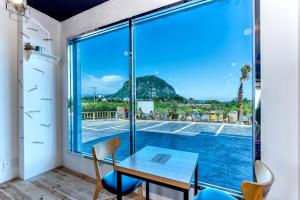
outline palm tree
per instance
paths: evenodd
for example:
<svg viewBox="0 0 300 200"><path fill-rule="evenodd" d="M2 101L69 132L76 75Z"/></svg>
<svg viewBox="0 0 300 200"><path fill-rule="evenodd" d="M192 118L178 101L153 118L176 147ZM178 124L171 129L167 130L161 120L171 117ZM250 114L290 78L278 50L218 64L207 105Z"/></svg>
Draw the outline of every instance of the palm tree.
<svg viewBox="0 0 300 200"><path fill-rule="evenodd" d="M251 71L251 66L247 64L245 64L241 69L240 86L239 85L238 96L238 100L237 98L239 107L238 117L238 121L240 121L242 116L243 116L243 82L249 78L249 75Z"/></svg>

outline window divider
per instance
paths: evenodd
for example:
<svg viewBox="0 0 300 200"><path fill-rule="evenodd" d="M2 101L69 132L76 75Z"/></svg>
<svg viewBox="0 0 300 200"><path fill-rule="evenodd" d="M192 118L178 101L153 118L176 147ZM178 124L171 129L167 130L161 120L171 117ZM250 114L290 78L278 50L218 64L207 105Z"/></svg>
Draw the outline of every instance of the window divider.
<svg viewBox="0 0 300 200"><path fill-rule="evenodd" d="M134 154L136 150L136 144L135 139L136 141L135 133L136 135L135 116L135 112L136 107L135 105L136 99L135 76L135 71L134 52L134 29L133 20L131 19L129 19L129 28L130 32L129 37L130 45L129 43L130 50L129 54L130 64L130 89L129 94L130 92L130 155Z"/></svg>

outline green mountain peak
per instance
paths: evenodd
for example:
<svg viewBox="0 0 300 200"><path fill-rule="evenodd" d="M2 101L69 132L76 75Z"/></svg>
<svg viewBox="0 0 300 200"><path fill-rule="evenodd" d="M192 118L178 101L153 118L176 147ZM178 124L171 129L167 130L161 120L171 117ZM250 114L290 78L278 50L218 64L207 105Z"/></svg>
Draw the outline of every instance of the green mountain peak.
<svg viewBox="0 0 300 200"><path fill-rule="evenodd" d="M164 80L154 75L146 75L148 76L138 77L136 79L136 98L139 99L149 100L155 98L163 99L167 99L176 97L180 97L176 93L175 89L169 84ZM108 97L113 98L121 99L128 98L129 96L129 81L126 81L123 85L121 89L114 94L108 96Z"/></svg>

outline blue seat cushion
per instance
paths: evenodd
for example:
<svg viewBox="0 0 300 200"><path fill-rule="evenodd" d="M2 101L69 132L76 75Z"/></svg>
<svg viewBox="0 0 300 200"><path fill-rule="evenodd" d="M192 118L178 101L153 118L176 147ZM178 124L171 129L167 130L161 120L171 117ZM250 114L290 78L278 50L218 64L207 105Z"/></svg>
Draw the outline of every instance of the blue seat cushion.
<svg viewBox="0 0 300 200"><path fill-rule="evenodd" d="M123 175L122 178L122 195L126 195L132 193L142 182L141 180L130 177ZM102 184L105 189L114 194L117 194L117 175L116 171L112 171L104 176L102 179Z"/></svg>
<svg viewBox="0 0 300 200"><path fill-rule="evenodd" d="M222 191L215 189L206 189L202 190L197 196L195 196L193 200L236 200L236 199Z"/></svg>

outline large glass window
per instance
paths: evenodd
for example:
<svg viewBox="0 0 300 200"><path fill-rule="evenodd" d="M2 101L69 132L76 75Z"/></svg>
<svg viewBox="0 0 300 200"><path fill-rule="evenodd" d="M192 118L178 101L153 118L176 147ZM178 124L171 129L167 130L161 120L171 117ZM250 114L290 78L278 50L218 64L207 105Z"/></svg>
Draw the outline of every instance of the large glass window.
<svg viewBox="0 0 300 200"><path fill-rule="evenodd" d="M130 75L129 42L129 31L128 22L108 29L89 37L74 41L70 44L72 52L71 63L73 70L78 73L73 73L72 89L73 95L73 115L74 113L72 140L73 150L83 153L90 154L92 150L92 146L104 140L115 137L120 137L122 142L116 156L117 159L123 159L129 155L130 149L130 144L129 103L129 92L128 83ZM122 87L127 87L120 92L118 92Z"/></svg>
<svg viewBox="0 0 300 200"><path fill-rule="evenodd" d="M137 149L150 145L200 153L199 165L201 168L199 174L199 180L206 183L232 189L239 190L241 182L245 180L252 180L252 102L253 98L252 87L252 8L252 1L219 1L219 2L202 6L198 6L188 9L161 16L151 16L136 20L135 27L135 39L136 97L137 101L136 120L137 129L136 138Z"/></svg>
<svg viewBox="0 0 300 200"><path fill-rule="evenodd" d="M253 180L253 118L254 83L253 76L255 69L253 62L253 15L252 1L229 1L225 0L208 2L194 1L136 18L96 33L92 36L86 36L69 42L70 76L70 113L69 118L71 150L83 153L90 154L92 145L113 137L120 137L122 142L117 154L117 160L123 160L131 153L149 145L199 153L199 181L204 185L215 186L235 191L240 191L240 184L245 180Z"/></svg>

